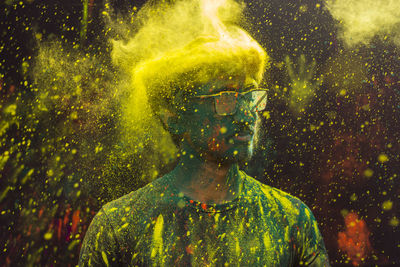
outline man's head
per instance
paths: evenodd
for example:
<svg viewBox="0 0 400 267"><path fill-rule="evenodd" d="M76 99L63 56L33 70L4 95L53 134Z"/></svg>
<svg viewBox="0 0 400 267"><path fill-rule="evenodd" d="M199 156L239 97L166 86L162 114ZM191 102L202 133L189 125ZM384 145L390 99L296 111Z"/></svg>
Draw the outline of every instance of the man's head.
<svg viewBox="0 0 400 267"><path fill-rule="evenodd" d="M231 134L253 132L257 114L252 111L244 109L243 99L249 98L249 94L239 99L237 105L239 110L232 114L224 116L217 115L213 98L196 99L196 95L209 95L218 91L231 91L244 92L250 85L256 88L261 81L265 67L267 58L265 51L248 33L238 26L237 20L241 13L242 6L233 1L201 0L187 1L175 1L175 5L169 5L161 11L154 7L146 11L146 19L134 38L126 44L115 43L113 54L115 58L120 60L131 75L133 91L130 107L136 109L136 117L146 116L143 110L151 109L167 126L168 131L180 140L185 137L186 142L194 144L199 141L202 133L204 138L212 138L205 143L197 143L204 151L207 142L207 148L215 154L232 141L227 135ZM147 41L147 45L144 49L147 55L136 56L142 40ZM241 150L232 148L231 155L239 155ZM129 65L129 55L133 55L133 59ZM219 131L219 137L213 136ZM219 140L224 135L225 140ZM241 143L237 139L235 144Z"/></svg>
<svg viewBox="0 0 400 267"><path fill-rule="evenodd" d="M202 38L190 44L189 48L178 51L179 55L169 55L159 59L148 67L152 73L147 80L148 100L153 110L161 120L175 140L195 149L197 153L213 160L224 161L240 161L249 158L252 153L253 138L257 116L254 100L259 92L254 92L258 87L264 67L265 55L261 47L243 31L240 36L227 40L212 38L208 39ZM183 68L186 63L186 68L176 72L170 72L166 71L167 66L179 66L175 68ZM227 107L234 107L234 111L224 114L223 110ZM162 73L164 80L157 78ZM235 91L234 98L230 97Z"/></svg>

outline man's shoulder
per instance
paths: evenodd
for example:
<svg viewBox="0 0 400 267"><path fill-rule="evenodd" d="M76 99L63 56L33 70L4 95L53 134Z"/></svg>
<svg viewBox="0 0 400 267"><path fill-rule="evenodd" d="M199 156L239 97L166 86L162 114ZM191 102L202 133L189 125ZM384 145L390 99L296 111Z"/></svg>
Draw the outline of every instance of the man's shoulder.
<svg viewBox="0 0 400 267"><path fill-rule="evenodd" d="M288 200L294 203L303 203L300 199L284 191L279 189L263 183L246 174L246 178L248 186L248 189L254 194L258 194L264 196L268 199L273 200L271 199L278 200Z"/></svg>
<svg viewBox="0 0 400 267"><path fill-rule="evenodd" d="M286 215L292 218L297 218L302 213L309 213L310 210L306 204L298 198L284 191L274 187L270 186L259 181L247 175L247 178L249 189L253 198L260 199L261 204L268 209L273 211L279 213Z"/></svg>
<svg viewBox="0 0 400 267"><path fill-rule="evenodd" d="M106 204L102 207L101 211L106 214L110 217L126 217L134 215L144 211L148 211L151 207L155 207L155 203L157 200L156 196L162 194L163 189L157 179L153 181L143 187L127 194Z"/></svg>

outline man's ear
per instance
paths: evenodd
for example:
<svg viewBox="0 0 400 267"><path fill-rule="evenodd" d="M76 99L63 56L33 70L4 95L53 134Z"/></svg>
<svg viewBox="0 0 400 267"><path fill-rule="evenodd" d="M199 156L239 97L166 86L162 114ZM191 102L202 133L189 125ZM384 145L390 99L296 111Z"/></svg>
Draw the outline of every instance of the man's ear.
<svg viewBox="0 0 400 267"><path fill-rule="evenodd" d="M159 113L160 120L161 120L165 128L171 133L178 135L182 135L185 131L185 125L181 116L181 115L178 114L168 109L161 109Z"/></svg>

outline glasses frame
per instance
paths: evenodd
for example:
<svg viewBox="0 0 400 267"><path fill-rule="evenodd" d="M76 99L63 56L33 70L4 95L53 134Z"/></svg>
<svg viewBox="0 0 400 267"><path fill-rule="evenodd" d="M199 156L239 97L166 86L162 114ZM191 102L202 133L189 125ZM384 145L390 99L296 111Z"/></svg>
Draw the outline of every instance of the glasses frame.
<svg viewBox="0 0 400 267"><path fill-rule="evenodd" d="M261 101L263 101L268 96L267 89L254 88L244 92L230 91L221 91L217 93L208 95L200 95L192 96L191 98L201 99L205 99L213 97L214 99L214 103L215 113L221 116L225 116L234 115L237 111L237 105L238 97L239 95L243 97L245 95L252 92L257 91L262 91L266 93L258 100L258 101L251 110L251 112L255 112L254 111ZM233 112L232 113L220 114L216 111L217 100L216 96L222 96L220 95L225 94L227 93L232 93L236 94L235 103L235 108ZM261 109L260 111L257 112L261 112Z"/></svg>

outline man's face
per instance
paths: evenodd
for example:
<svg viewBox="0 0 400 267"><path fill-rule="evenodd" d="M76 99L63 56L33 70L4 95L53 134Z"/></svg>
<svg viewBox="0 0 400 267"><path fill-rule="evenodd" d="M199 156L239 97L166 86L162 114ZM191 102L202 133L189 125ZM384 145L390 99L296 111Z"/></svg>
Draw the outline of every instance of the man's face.
<svg viewBox="0 0 400 267"><path fill-rule="evenodd" d="M200 98L196 97L187 99L185 105L186 111L182 112L182 122L184 129L184 144L189 146L200 155L204 158L220 163L242 162L248 159L252 156L253 148L253 140L256 128L255 125L258 118L256 111L251 111L251 106L244 98L238 97L236 101L236 109L234 113L229 115L219 115L218 106L214 97L210 97ZM251 86L255 86L257 84L245 83L245 79L223 79L211 82L197 89L195 95L208 96L223 91L232 91L241 92L248 91Z"/></svg>

